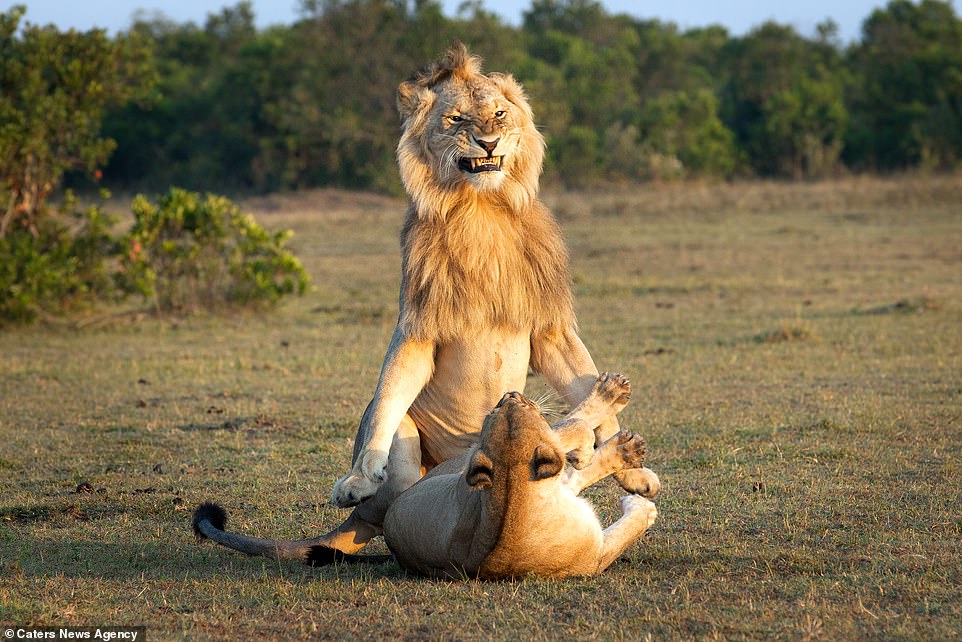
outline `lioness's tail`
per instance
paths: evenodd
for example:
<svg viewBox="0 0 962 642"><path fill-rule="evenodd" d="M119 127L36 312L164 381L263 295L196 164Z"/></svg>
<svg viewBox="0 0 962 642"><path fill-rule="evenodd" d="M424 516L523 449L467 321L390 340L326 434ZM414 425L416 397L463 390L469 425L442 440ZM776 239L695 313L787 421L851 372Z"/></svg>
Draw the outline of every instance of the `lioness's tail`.
<svg viewBox="0 0 962 642"><path fill-rule="evenodd" d="M215 503L203 503L195 510L192 520L192 528L198 538L211 540L224 546L252 556L261 556L279 560L294 560L313 566L324 566L339 562L383 563L394 560L392 555L363 555L347 554L323 544L321 538L306 540L276 540L251 537L225 532L227 517L226 511Z"/></svg>

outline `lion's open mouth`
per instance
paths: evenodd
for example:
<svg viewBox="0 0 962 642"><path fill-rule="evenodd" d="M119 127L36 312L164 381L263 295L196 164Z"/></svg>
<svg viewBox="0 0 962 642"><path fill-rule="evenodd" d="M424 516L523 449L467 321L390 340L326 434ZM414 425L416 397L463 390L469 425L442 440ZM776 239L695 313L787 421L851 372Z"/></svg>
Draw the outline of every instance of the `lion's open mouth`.
<svg viewBox="0 0 962 642"><path fill-rule="evenodd" d="M471 173L478 173L492 171L501 171L502 162L503 156L495 156L484 158L469 158L465 157L460 159L458 163L459 169Z"/></svg>

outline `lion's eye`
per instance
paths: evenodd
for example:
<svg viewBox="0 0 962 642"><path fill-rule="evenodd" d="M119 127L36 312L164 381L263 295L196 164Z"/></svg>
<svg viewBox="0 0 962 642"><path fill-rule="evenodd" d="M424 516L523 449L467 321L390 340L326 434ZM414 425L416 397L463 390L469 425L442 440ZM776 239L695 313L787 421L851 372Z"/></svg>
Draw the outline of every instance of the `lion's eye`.
<svg viewBox="0 0 962 642"><path fill-rule="evenodd" d="M495 116L500 119L501 118L502 118L506 115L506 111L504 110L500 110L495 112Z"/></svg>
<svg viewBox="0 0 962 642"><path fill-rule="evenodd" d="M465 119L462 116L458 115L450 115L448 117L451 122L455 122L456 123L461 122Z"/></svg>

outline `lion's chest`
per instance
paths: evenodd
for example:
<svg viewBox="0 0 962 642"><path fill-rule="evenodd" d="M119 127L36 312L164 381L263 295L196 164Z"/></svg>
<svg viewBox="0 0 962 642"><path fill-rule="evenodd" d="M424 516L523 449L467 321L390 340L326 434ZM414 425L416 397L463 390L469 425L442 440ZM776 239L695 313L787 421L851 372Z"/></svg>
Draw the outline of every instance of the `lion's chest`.
<svg viewBox="0 0 962 642"><path fill-rule="evenodd" d="M434 374L409 411L421 435L423 449L436 462L444 461L459 454L477 442L483 420L506 391L524 391L530 354L530 336L526 333L513 333L490 330L440 345L437 350Z"/></svg>

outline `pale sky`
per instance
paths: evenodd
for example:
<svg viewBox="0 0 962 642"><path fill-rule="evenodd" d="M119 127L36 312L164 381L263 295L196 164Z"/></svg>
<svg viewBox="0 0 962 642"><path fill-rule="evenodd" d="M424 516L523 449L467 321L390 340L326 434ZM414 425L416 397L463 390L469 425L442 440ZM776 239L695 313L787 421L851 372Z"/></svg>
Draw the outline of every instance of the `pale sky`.
<svg viewBox="0 0 962 642"><path fill-rule="evenodd" d="M830 17L839 24L842 40L847 41L859 38L862 21L876 8L886 5L886 0L783 0L779 2L746 0L603 0L602 4L612 13L628 13L636 17L673 22L684 28L721 24L735 35L741 35L754 26L770 19L792 25L803 35L814 36L816 24ZM142 8L150 13L158 11L179 22L191 21L203 25L207 14L236 3L232 0L25 0L20 1L0 0L0 7L7 9L15 4L27 4L27 21L41 24L52 23L63 29L103 27L113 32L127 28L135 11ZM289 24L298 17L299 0L252 0L259 26L280 23ZM518 24L523 10L530 6L530 0L483 0L486 8L501 15L510 23ZM456 12L462 0L444 0L443 5L450 16ZM953 5L958 13L962 0L953 0Z"/></svg>

